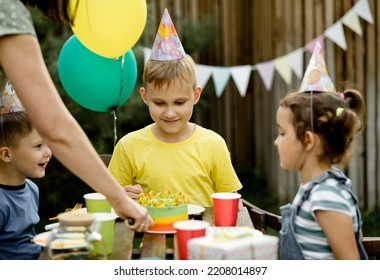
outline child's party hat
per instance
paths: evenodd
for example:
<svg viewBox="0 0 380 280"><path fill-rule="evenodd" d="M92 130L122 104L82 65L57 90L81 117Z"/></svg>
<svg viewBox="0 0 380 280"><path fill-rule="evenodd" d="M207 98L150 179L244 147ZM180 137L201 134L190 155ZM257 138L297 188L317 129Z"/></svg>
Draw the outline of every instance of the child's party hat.
<svg viewBox="0 0 380 280"><path fill-rule="evenodd" d="M307 68L304 75L299 91L302 92L330 92L335 93L336 91L328 72L324 58L324 53L322 47L318 41L315 46Z"/></svg>
<svg viewBox="0 0 380 280"><path fill-rule="evenodd" d="M3 91L0 95L0 114L5 114L12 113L25 110L24 109L24 107L21 102L17 96L15 91L10 81L7 81L6 85Z"/></svg>
<svg viewBox="0 0 380 280"><path fill-rule="evenodd" d="M153 60L165 61L174 60L178 60L184 58L186 54L182 45L170 16L167 9L165 9L160 23L154 43L151 52L150 59Z"/></svg>

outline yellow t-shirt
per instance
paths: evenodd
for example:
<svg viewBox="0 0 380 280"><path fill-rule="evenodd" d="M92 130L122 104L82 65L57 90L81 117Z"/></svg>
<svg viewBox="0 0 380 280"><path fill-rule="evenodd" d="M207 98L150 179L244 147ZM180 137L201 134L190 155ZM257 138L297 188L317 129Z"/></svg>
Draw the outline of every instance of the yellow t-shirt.
<svg viewBox="0 0 380 280"><path fill-rule="evenodd" d="M109 166L110 171L122 186L140 184L145 192L153 191L158 192L170 191L175 192L180 191L184 193L189 200L189 203L207 207L212 207L211 194L215 192L234 192L243 188L233 168L227 146L223 138L215 132L197 125L195 131L191 137L184 141L176 143L167 143L160 141L152 134L151 125L144 128L126 135L120 139L115 148Z"/></svg>

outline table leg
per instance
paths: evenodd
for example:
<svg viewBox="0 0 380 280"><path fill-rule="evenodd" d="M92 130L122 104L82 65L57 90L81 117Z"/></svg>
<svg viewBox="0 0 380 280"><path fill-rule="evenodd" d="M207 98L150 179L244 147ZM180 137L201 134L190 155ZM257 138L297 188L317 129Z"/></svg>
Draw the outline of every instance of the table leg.
<svg viewBox="0 0 380 280"><path fill-rule="evenodd" d="M164 234L153 234L145 233L143 239L141 248L140 253L141 251L141 258L148 258L157 257L161 259L166 259L166 235Z"/></svg>
<svg viewBox="0 0 380 280"><path fill-rule="evenodd" d="M124 222L125 221L117 221L115 224L114 242L113 247L113 252L111 256L109 256L109 259L117 260L126 259L132 259L133 242L134 238L134 231L128 229Z"/></svg>

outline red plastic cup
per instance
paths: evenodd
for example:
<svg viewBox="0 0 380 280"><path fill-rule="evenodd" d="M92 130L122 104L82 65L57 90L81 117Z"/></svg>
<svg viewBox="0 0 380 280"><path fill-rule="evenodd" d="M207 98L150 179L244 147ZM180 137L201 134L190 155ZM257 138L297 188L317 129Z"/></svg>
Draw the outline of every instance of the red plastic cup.
<svg viewBox="0 0 380 280"><path fill-rule="evenodd" d="M238 212L239 202L241 195L237 193L220 192L218 193L213 193L211 196L213 200L215 226L236 226Z"/></svg>
<svg viewBox="0 0 380 280"><path fill-rule="evenodd" d="M182 221L174 222L173 226L176 230L176 236L177 244L179 255L180 260L188 260L188 251L187 244L189 240L193 238L202 237L206 235L206 227L210 226L208 222L204 221L196 220L186 220Z"/></svg>

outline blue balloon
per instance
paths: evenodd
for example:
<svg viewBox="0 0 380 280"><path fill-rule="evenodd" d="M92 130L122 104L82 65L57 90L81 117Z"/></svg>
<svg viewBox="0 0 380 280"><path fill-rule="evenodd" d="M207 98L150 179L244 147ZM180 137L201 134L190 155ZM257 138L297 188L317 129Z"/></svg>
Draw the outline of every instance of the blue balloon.
<svg viewBox="0 0 380 280"><path fill-rule="evenodd" d="M64 44L59 55L58 62L58 73L63 87L67 93L75 102L84 107L91 110L101 112L106 112L114 110L124 104L130 96L135 86L137 77L137 68L135 56L131 49L122 56L114 59L101 56L96 54L85 47L74 34Z"/></svg>

